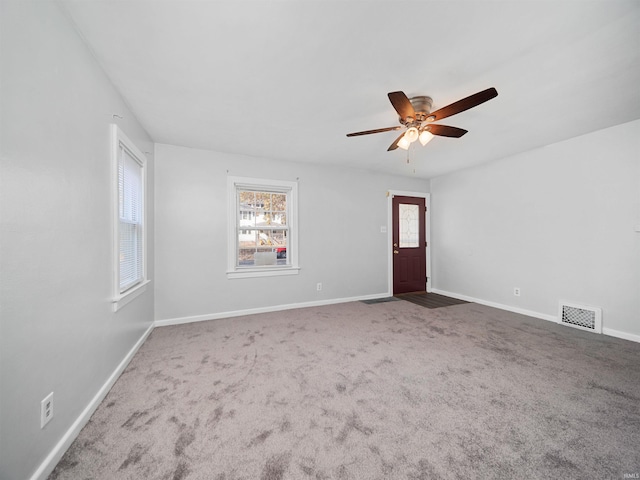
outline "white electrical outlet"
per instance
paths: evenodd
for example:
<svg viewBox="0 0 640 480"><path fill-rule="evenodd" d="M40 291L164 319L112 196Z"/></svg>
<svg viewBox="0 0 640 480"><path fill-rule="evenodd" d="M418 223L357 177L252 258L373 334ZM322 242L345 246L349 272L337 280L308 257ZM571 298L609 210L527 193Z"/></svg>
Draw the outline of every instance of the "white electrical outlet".
<svg viewBox="0 0 640 480"><path fill-rule="evenodd" d="M52 392L44 398L41 402L41 408L40 412L41 420L41 429L52 419L53 415L53 392Z"/></svg>
<svg viewBox="0 0 640 480"><path fill-rule="evenodd" d="M321 291L322 289L322 283L317 283L317 291Z"/></svg>
<svg viewBox="0 0 640 480"><path fill-rule="evenodd" d="M515 287L513 291L514 296L520 296L521 294L521 292L519 287Z"/></svg>

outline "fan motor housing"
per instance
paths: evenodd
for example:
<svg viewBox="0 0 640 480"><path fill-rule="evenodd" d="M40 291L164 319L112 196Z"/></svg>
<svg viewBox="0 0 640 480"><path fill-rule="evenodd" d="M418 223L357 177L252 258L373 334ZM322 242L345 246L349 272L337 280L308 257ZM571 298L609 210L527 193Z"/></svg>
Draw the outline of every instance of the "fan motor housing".
<svg viewBox="0 0 640 480"><path fill-rule="evenodd" d="M404 122L402 118L400 118L400 123L407 125L410 123L420 123L426 120L430 113L432 108L432 98L428 96L417 96L409 98L409 100L415 112L416 116L413 122Z"/></svg>

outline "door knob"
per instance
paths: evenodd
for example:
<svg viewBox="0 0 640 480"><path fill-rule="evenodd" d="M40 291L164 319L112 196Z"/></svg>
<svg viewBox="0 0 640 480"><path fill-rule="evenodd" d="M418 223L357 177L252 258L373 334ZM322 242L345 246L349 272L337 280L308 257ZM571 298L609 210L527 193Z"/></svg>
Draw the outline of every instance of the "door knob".
<svg viewBox="0 0 640 480"><path fill-rule="evenodd" d="M400 252L397 250L393 250L394 255L395 254L398 254Z"/></svg>
<svg viewBox="0 0 640 480"><path fill-rule="evenodd" d="M394 243L393 246L397 248L398 247L397 243Z"/></svg>

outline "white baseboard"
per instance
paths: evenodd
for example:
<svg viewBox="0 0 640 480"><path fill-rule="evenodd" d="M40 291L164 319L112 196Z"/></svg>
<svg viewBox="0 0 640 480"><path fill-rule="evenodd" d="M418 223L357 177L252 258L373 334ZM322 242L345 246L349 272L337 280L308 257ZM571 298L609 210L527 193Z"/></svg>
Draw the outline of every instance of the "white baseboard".
<svg viewBox="0 0 640 480"><path fill-rule="evenodd" d="M41 464L31 477L31 480L43 480L47 478L88 421L129 363L140 347L149 336L154 327L152 323L116 368L90 402Z"/></svg>
<svg viewBox="0 0 640 480"><path fill-rule="evenodd" d="M452 292L445 291L437 289L432 289L432 292L454 298L484 305L529 316L558 323L556 316L511 306L464 295Z"/></svg>
<svg viewBox="0 0 640 480"><path fill-rule="evenodd" d="M623 339L635 342L640 343L640 335L633 334L612 329L603 327L602 332L603 334Z"/></svg>
<svg viewBox="0 0 640 480"><path fill-rule="evenodd" d="M437 289L432 289L432 292L443 295L492 307L525 315L558 323L558 317L554 315L545 314L520 308L480 299L452 292L445 291ZM640 343L640 335L633 334L616 330L610 328L602 327L602 334Z"/></svg>
<svg viewBox="0 0 640 480"><path fill-rule="evenodd" d="M155 327L174 325L196 322L214 320L249 315L294 309L328 305L358 301L385 298L391 296L391 292L384 293L344 298L331 299L314 301L255 308L206 314L194 316L173 318L160 320L155 320Z"/></svg>

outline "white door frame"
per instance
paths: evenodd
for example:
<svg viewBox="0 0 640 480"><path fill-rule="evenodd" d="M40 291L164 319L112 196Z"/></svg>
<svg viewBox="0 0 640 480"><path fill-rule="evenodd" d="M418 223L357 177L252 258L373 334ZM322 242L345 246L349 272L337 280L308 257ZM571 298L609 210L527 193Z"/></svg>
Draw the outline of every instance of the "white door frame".
<svg viewBox="0 0 640 480"><path fill-rule="evenodd" d="M389 295L393 295L393 250L392 246L393 240L392 201L394 196L402 196L424 198L426 207L425 220L425 239L427 243L426 250L426 277L427 275L426 289L427 293L431 291L431 264L430 217L431 210L430 205L430 193L393 190L387 190L387 207L388 211L387 228L388 276L388 289Z"/></svg>

